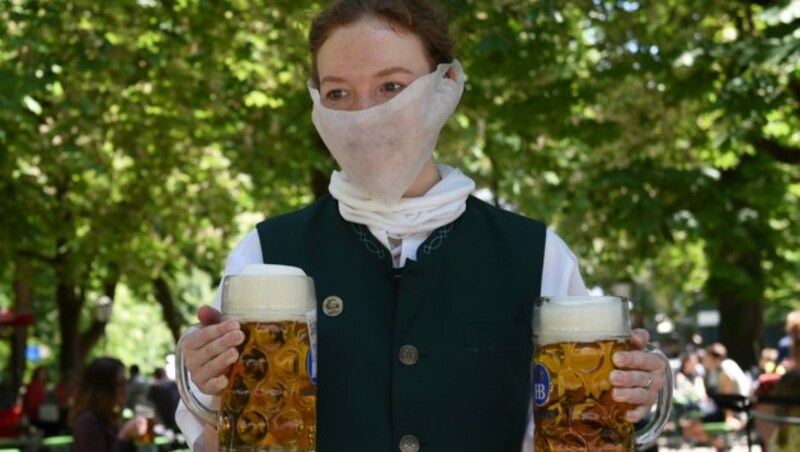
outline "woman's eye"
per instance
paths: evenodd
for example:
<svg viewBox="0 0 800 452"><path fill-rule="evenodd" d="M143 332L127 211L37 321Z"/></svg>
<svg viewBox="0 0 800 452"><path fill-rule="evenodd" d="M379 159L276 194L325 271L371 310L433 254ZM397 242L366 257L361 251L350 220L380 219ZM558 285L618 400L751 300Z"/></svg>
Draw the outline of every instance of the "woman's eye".
<svg viewBox="0 0 800 452"><path fill-rule="evenodd" d="M383 85L382 90L390 93L397 92L401 91L404 87L402 84L394 82L390 82Z"/></svg>
<svg viewBox="0 0 800 452"><path fill-rule="evenodd" d="M325 98L333 101L342 99L347 96L346 95L345 91L340 89L332 89L325 94Z"/></svg>

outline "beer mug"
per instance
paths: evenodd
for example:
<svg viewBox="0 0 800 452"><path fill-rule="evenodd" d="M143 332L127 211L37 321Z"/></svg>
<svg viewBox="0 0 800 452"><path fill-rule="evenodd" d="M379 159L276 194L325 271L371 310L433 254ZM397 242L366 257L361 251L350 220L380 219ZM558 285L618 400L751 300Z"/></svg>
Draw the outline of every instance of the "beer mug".
<svg viewBox="0 0 800 452"><path fill-rule="evenodd" d="M201 402L190 386L189 377L181 351L181 342L187 334L203 326L195 325L186 330L179 341L176 354L177 382L182 401L191 412L206 423L217 426L220 451L316 451L316 300L313 282L300 268L261 264L246 267L242 273L224 277L221 288L221 310L223 320L234 319L239 321L246 340L238 347L239 359L225 371L229 383L220 395L221 403L219 410L213 410Z"/></svg>
<svg viewBox="0 0 800 452"><path fill-rule="evenodd" d="M534 446L535 451L562 450L599 450L630 451L653 442L661 432L669 416L672 398L672 375L668 360L664 354L655 349L647 349L665 360L667 379L659 395L655 417L640 431L634 433L634 425L625 420L625 413L634 406L613 401L610 373L614 368L612 356L615 352L631 350L630 302L626 298L612 296L544 297L536 301L533 314L534 354L532 368L532 409L535 423Z"/></svg>

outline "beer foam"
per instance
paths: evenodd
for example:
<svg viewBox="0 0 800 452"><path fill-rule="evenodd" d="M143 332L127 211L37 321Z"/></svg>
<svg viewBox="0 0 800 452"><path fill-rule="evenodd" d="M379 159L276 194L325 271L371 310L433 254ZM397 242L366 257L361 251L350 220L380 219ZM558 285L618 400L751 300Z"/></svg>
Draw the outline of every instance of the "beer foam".
<svg viewBox="0 0 800 452"><path fill-rule="evenodd" d="M631 333L625 302L612 297L555 297L542 301L538 307L539 313L534 325L534 333L539 344L543 345L552 343L565 342L586 342L604 339L617 338L629 338Z"/></svg>
<svg viewBox="0 0 800 452"><path fill-rule="evenodd" d="M247 265L239 274L225 276L222 285L222 309L224 318L234 318L245 321L268 321L305 319L305 313L316 308L316 298L313 282L302 269L290 266L266 264Z"/></svg>
<svg viewBox="0 0 800 452"><path fill-rule="evenodd" d="M238 275L283 275L306 276L306 273L301 268L292 266L272 264L248 264Z"/></svg>

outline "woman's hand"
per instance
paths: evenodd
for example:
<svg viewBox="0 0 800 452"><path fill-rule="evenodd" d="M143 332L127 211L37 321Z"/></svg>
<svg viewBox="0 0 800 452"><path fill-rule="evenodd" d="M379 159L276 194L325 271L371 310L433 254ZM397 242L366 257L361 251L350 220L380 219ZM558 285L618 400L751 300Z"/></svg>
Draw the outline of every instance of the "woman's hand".
<svg viewBox="0 0 800 452"><path fill-rule="evenodd" d="M614 401L632 404L636 407L626 413L626 420L632 423L638 422L650 412L652 405L658 400L658 395L666 380L666 362L657 355L644 351L645 346L649 340L649 333L643 329L635 329L632 335L632 342L633 350L626 352L618 352L614 354L613 361L617 369L611 372L610 381L614 387L613 394Z"/></svg>
<svg viewBox="0 0 800 452"><path fill-rule="evenodd" d="M141 438L147 433L148 425L147 417L141 416L137 416L127 421L119 430L118 435L119 439L128 440L135 440Z"/></svg>
<svg viewBox="0 0 800 452"><path fill-rule="evenodd" d="M181 351L184 357L186 367L191 374L191 378L194 383L203 393L211 395L218 395L228 384L227 378L224 374L225 370L237 360L239 355L236 347L244 341L244 334L241 330L238 322L231 320L220 323L220 312L209 306L202 306L198 311L198 318L204 326L188 334L181 342Z"/></svg>

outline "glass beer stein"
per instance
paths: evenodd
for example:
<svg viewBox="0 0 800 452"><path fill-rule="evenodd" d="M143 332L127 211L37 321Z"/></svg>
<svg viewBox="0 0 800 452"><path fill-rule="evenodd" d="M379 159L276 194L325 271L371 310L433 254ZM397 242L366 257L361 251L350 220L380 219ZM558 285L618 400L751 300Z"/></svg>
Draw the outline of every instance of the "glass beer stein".
<svg viewBox="0 0 800 452"><path fill-rule="evenodd" d="M316 300L313 282L300 268L262 264L249 266L240 274L225 276L221 288L221 309L223 320L234 319L240 323L246 340L238 347L239 359L225 371L229 383L220 396L220 408L214 411L199 400L191 387L180 344L187 334L203 326L197 325L190 327L179 340L176 356L177 382L181 397L187 408L205 423L216 426L219 438L219 450L227 452L242 451L301 452L316 451L316 362L314 358L316 345Z"/></svg>
<svg viewBox="0 0 800 452"><path fill-rule="evenodd" d="M534 450L539 451L560 450L581 451L628 451L655 441L668 419L672 400L672 373L666 356L658 350L647 349L665 360L668 378L659 395L655 416L642 431L634 432L634 425L625 420L625 414L633 405L615 402L612 397L612 387L609 378L613 368L612 356L616 351L631 350L631 328L629 318L629 301L623 297L606 296L602 297L587 296L583 297L542 297L535 302L533 319L534 351L532 370L532 407L535 425L534 436Z"/></svg>

